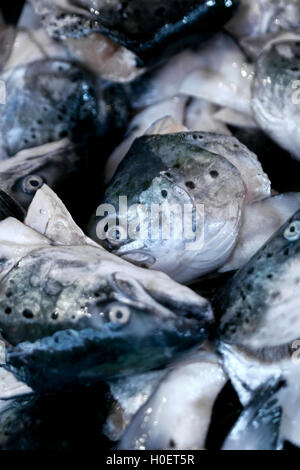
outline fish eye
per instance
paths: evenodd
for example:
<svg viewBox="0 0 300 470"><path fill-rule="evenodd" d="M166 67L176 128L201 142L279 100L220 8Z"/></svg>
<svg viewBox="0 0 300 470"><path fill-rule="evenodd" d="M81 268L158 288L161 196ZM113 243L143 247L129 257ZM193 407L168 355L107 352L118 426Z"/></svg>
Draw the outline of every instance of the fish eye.
<svg viewBox="0 0 300 470"><path fill-rule="evenodd" d="M29 194L33 194L39 189L42 187L44 182L42 178L38 175L30 175L25 177L22 181L22 188L25 193Z"/></svg>
<svg viewBox="0 0 300 470"><path fill-rule="evenodd" d="M284 238L290 241L295 241L299 239L300 239L300 221L296 220L292 222L291 222L284 232Z"/></svg>
<svg viewBox="0 0 300 470"><path fill-rule="evenodd" d="M108 317L110 321L110 322L115 323L122 325L123 325L129 322L131 314L130 310L125 306L116 306L118 305L111 307L108 313Z"/></svg>

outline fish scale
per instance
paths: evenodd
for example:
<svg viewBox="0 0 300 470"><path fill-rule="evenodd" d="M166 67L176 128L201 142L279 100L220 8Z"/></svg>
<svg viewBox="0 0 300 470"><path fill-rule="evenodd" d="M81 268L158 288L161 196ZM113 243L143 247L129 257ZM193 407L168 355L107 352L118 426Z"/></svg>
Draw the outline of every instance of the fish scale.
<svg viewBox="0 0 300 470"><path fill-rule="evenodd" d="M299 293L298 288L299 278L300 248L298 227L300 216L299 210L285 223L244 267L240 269L224 288L215 297L215 310L220 320L220 326L219 330L220 340L232 344L240 345L253 352L270 348L276 358L276 349L280 349L293 342L300 334L300 330L297 318L297 302ZM224 295L225 292L230 292L229 296Z"/></svg>

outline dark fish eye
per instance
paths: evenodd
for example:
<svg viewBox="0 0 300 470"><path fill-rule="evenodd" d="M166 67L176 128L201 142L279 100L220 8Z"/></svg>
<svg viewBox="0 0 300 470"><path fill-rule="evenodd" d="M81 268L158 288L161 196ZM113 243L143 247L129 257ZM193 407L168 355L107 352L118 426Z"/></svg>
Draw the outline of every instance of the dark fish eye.
<svg viewBox="0 0 300 470"><path fill-rule="evenodd" d="M187 181L186 183L185 181L185 186L190 189L195 189L195 187L196 187L194 182L192 181Z"/></svg>
<svg viewBox="0 0 300 470"><path fill-rule="evenodd" d="M295 241L299 239L300 239L300 221L296 220L292 222L291 222L284 232L284 238L290 241Z"/></svg>
<svg viewBox="0 0 300 470"><path fill-rule="evenodd" d="M22 188L24 192L28 194L32 194L42 187L44 182L42 178L38 175L30 175L23 178L22 183Z"/></svg>
<svg viewBox="0 0 300 470"><path fill-rule="evenodd" d="M218 171L214 170L213 170L211 171L210 172L210 176L215 179L215 177L216 179L219 175Z"/></svg>
<svg viewBox="0 0 300 470"><path fill-rule="evenodd" d="M130 319L131 313L129 309L125 306L115 306L111 307L108 313L109 322L123 325L128 323Z"/></svg>

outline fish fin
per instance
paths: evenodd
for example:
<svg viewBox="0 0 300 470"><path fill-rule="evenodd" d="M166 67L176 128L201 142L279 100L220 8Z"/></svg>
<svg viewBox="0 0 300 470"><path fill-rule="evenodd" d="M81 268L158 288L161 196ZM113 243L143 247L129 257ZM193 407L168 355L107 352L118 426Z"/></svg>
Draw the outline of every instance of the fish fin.
<svg viewBox="0 0 300 470"><path fill-rule="evenodd" d="M273 450L277 449L279 436L279 432L281 417L281 408L276 394L285 385L285 381L277 379L263 385L257 390L252 401L247 406L241 414L239 418L227 437L222 447L222 450Z"/></svg>
<svg viewBox="0 0 300 470"><path fill-rule="evenodd" d="M56 194L47 185L43 185L36 193L29 208L25 220L25 224L38 232L57 244L66 245L92 245L102 249L99 245L87 237L75 222L66 207Z"/></svg>

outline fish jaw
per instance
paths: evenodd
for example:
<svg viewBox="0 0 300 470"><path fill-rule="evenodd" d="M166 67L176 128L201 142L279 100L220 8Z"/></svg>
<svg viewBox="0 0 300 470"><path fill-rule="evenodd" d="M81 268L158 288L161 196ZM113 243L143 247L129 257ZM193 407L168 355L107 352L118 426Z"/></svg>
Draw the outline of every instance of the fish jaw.
<svg viewBox="0 0 300 470"><path fill-rule="evenodd" d="M89 383L142 372L164 366L188 349L202 343L209 333L212 322L212 312L209 303L192 292L182 302L163 292L163 288L157 290L153 281L154 273L140 284L139 268L129 265L136 278L129 278L118 272L113 264L114 255L110 255L107 263L103 257L103 250L92 246L72 247L57 246L35 251L19 262L17 267L8 274L2 284L2 318L3 336L9 343L6 359L6 367L37 391L54 390L70 387L77 383ZM9 288L13 279L15 288L9 292L10 311L8 316L7 303L4 299L4 291ZM36 300L41 292L45 293L42 302ZM116 317L120 312L124 322L119 323ZM121 267L128 264L120 260ZM169 282L166 275L165 286Z"/></svg>

